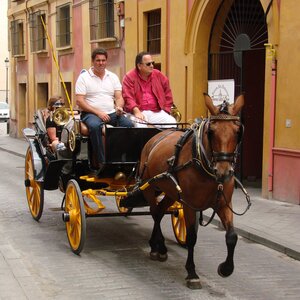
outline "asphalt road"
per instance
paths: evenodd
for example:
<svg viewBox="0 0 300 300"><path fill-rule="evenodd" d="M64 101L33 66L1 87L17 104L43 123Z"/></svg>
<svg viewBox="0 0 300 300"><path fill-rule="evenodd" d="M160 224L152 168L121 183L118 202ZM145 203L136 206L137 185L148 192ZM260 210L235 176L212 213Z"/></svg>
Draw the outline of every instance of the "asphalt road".
<svg viewBox="0 0 300 300"><path fill-rule="evenodd" d="M195 258L196 268L201 280L203 288L196 291L188 289L185 285L185 270L186 250L177 244L171 228L170 216L165 217L162 226L169 252L168 262L161 263L150 260L148 242L152 228L151 216L103 218L92 218L87 220L87 239L80 257L71 252L59 209L63 195L58 191L45 191L45 205L43 215L39 223L33 220L27 206L24 184L24 158L0 150L1 172L0 179L0 299L171 299L298 299L300 292L300 262L292 259L280 253L242 238L238 241L235 258L235 271L231 277L225 279L218 276L217 271L218 264L224 260L226 253L224 232L211 225L205 228L199 228L197 244L195 248ZM104 202L110 208L116 210L113 198L106 198Z"/></svg>

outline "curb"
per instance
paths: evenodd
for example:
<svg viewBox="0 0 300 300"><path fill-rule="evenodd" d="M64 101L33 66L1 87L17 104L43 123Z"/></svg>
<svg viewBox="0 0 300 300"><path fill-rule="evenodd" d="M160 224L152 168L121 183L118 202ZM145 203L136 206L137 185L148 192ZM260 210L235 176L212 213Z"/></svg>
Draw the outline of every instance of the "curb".
<svg viewBox="0 0 300 300"><path fill-rule="evenodd" d="M291 248L283 243L277 242L269 238L263 236L264 234L260 235L254 232L255 230L241 228L244 226L235 225L234 227L237 234L249 240L263 245L276 251L283 253L292 258L300 261L300 252ZM216 226L220 229L224 230L224 228L221 222L221 221L213 219L211 223ZM209 216L203 215L204 220L207 221L209 220Z"/></svg>

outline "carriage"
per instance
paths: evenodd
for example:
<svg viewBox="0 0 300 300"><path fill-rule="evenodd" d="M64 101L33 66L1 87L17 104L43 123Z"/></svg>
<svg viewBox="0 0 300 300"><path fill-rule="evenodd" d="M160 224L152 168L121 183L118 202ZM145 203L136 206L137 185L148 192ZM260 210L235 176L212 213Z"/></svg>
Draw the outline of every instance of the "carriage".
<svg viewBox="0 0 300 300"><path fill-rule="evenodd" d="M89 166L93 158L93 153L84 125L79 119L73 118L66 122L61 136L68 149L64 155L53 156L47 147L47 136L42 112L38 111L35 117L35 130L27 128L23 130L24 135L29 143L25 165L25 182L27 198L32 217L38 221L42 214L44 199L44 190L59 189L65 194L61 206L69 243L73 252L77 255L82 251L86 236L86 217L144 215L149 214L149 209L141 211L135 209L149 206L154 223L153 230L149 241L150 249L150 258L161 262L167 260L167 249L160 225L162 219L165 214L171 214L173 230L178 243L187 247L188 253L185 267L188 274L186 278L187 286L192 289L201 289L200 279L195 270L194 257L194 247L196 243L198 224L203 225L202 212L209 208L213 209L213 214L208 223L217 213L226 231L225 239L227 250L226 259L218 266L218 274L223 277L229 277L234 271L234 252L237 241L237 236L233 224L233 213L243 215L249 208L251 204L249 195L234 174L238 154L243 135L243 126L238 115L244 103L244 95L239 95L232 106L225 101L221 106L215 106L208 95L204 94L205 104L210 113L208 118L200 119L186 128L164 130L160 131L156 128L105 128L104 140L105 148L105 169L98 177L88 175ZM235 213L232 204L232 195L237 182L245 194L248 205L243 213ZM100 198L104 196L115 197L118 213L107 212ZM68 113L57 110L57 122L61 121Z"/></svg>
<svg viewBox="0 0 300 300"><path fill-rule="evenodd" d="M44 190L54 190L58 189L64 194L61 206L62 218L66 225L66 230L71 250L78 255L83 249L86 237L86 219L92 217L134 216L139 215L149 215L148 205L142 197L137 197L124 201L130 194L136 183L136 172L141 152L143 147L149 139L161 130L154 127L141 128L105 127L103 134L105 149L105 167L100 176L90 175L90 168L93 158L93 152L89 137L87 128L78 115L73 118L69 117L70 111L58 108L53 117L54 121L59 125L63 125L62 135L61 139L68 148L54 154L49 145L45 123L45 110L41 109L34 114L34 129L30 128L23 129L23 133L29 144L25 160L25 180L26 194L30 212L34 220L38 221L42 215L44 203ZM177 202L169 211L176 239L181 245L185 245L185 229L181 205ZM117 209L115 213L107 209L100 199L109 195L109 199L115 199Z"/></svg>

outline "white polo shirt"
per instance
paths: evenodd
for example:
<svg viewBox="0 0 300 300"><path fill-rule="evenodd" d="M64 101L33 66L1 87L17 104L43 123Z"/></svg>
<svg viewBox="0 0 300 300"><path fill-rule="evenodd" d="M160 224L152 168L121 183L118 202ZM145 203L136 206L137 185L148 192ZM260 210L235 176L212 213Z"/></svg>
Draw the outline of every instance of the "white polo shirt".
<svg viewBox="0 0 300 300"><path fill-rule="evenodd" d="M105 69L105 74L102 80L94 74L92 67L89 70L81 73L78 78L76 83L75 90L76 94L84 95L86 100L88 104L108 114L115 111L114 106L114 95L115 91L121 91L122 87L119 79L117 75Z"/></svg>

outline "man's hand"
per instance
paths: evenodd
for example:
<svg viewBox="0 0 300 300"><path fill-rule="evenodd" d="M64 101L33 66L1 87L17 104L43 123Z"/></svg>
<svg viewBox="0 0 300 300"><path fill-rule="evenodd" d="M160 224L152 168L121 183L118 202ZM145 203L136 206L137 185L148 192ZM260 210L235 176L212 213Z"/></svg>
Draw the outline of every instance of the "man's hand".
<svg viewBox="0 0 300 300"><path fill-rule="evenodd" d="M120 116L121 115L124 113L123 108L119 106L117 106L115 107L116 113L116 114Z"/></svg>
<svg viewBox="0 0 300 300"><path fill-rule="evenodd" d="M101 111L97 113L97 116L101 119L106 123L108 123L110 120L110 116L107 114Z"/></svg>
<svg viewBox="0 0 300 300"><path fill-rule="evenodd" d="M133 113L135 117L141 120L145 120L145 117L140 110L136 107L133 109Z"/></svg>

